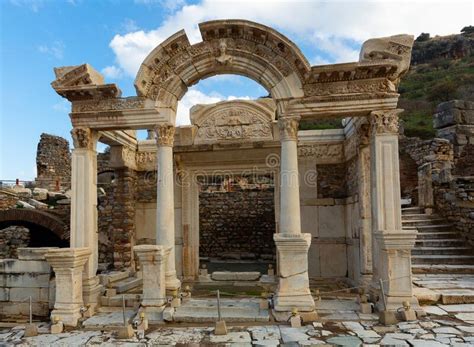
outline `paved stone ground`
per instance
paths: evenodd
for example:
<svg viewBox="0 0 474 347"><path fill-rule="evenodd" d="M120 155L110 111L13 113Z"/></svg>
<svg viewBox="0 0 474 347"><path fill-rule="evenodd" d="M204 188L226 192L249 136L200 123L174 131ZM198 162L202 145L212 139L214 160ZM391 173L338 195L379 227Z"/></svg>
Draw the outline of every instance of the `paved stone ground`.
<svg viewBox="0 0 474 347"><path fill-rule="evenodd" d="M24 327L20 326L10 329L0 330L0 345L35 346L72 346L83 345L90 346L99 345L104 346L189 345L254 346L318 346L322 345L343 346L412 346L417 347L460 346L474 346L474 304L448 305L425 306L428 316L413 322L403 322L390 326L383 326L378 323L376 314L361 315L351 310L333 313L334 319L342 318L343 320L328 320L307 325L300 328L292 328L286 325L232 326L227 336L217 336L213 334L213 327L156 327L149 329L145 336L136 336L128 340L116 340L114 332L89 331L77 330L55 335L49 334L49 324L39 323L40 336L24 338ZM350 313L358 319L344 320L345 314Z"/></svg>

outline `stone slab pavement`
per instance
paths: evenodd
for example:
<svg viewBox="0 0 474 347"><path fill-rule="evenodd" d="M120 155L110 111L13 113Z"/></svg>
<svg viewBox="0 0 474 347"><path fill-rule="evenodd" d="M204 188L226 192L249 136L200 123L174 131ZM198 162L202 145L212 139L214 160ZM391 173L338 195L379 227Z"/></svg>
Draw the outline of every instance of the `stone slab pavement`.
<svg viewBox="0 0 474 347"><path fill-rule="evenodd" d="M24 337L24 326L20 325L9 329L0 329L0 345L35 346L139 346L209 345L230 346L396 346L427 347L450 346L474 346L474 325L472 319L474 304L465 304L461 305L440 305L426 306L427 316L413 322L400 322L396 325L386 326L380 325L375 314L360 314L355 311L349 310L339 314L340 320L324 320L305 325L300 328L293 328L288 325L279 325L268 323L260 325L229 325L229 334L222 336L213 335L213 326L186 327L177 325L173 326L153 326L144 334L137 332L135 336L126 340L118 340L114 331L97 331L75 330L55 335L49 334L49 323L39 323L39 335L35 337ZM346 316L357 317L357 319L344 320ZM325 308L330 309L328 304Z"/></svg>

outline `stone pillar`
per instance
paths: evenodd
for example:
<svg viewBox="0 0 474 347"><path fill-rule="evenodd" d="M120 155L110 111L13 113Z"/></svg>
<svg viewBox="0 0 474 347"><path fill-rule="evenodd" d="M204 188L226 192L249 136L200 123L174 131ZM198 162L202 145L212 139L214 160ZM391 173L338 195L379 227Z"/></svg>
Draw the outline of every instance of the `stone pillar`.
<svg viewBox="0 0 474 347"><path fill-rule="evenodd" d="M72 152L72 167L71 184L72 194L71 201L70 244L72 248L80 248L85 247L89 248L91 252L85 266L83 280L84 301L91 306L92 311L99 302L100 289L99 280L96 275L98 263L98 231L97 208L97 158L96 147L98 136L97 132L87 128L74 128L71 132L75 149Z"/></svg>
<svg viewBox="0 0 474 347"><path fill-rule="evenodd" d="M359 250L360 254L360 284L365 285L370 283L372 279L372 237L371 214L371 193L370 170L370 149L369 145L370 141L370 128L369 124L362 124L357 128L358 144L358 164L359 180L358 185L359 207L359 228L360 232L359 236L360 240Z"/></svg>
<svg viewBox="0 0 474 347"><path fill-rule="evenodd" d="M81 316L80 309L84 306L83 297L82 277L84 266L90 259L91 252L89 248L62 248L58 249L50 249L45 255L46 260L53 268L55 275L55 280L56 290L54 308L51 314L52 321L58 320L62 321L64 325L73 327L77 326L78 320Z"/></svg>
<svg viewBox="0 0 474 347"><path fill-rule="evenodd" d="M308 251L311 241L311 233L301 234L299 189L297 139L299 117L293 116L288 116L279 118L281 148L280 171L280 218L279 233L273 235L277 247L279 283L274 300L274 307L276 311L290 311L295 308L301 311L314 311L315 305L309 289L308 264Z"/></svg>
<svg viewBox="0 0 474 347"><path fill-rule="evenodd" d="M409 301L415 309L419 306L417 300L413 295L412 288L411 265L411 250L414 246L417 231L402 230L398 140L398 115L402 110L375 111L370 114L371 135L371 172L372 194L372 223L374 251L373 270L373 286L380 289L379 280L382 279L387 303L386 310L396 310L401 307L404 301ZM383 300L379 300L377 307L383 310Z"/></svg>
<svg viewBox="0 0 474 347"><path fill-rule="evenodd" d="M140 269L143 275L143 296L141 305L147 308L160 308L166 304L166 300L165 267L166 259L170 253L170 249L159 245L138 245L133 248L136 255L137 255L140 265Z"/></svg>
<svg viewBox="0 0 474 347"><path fill-rule="evenodd" d="M173 163L173 145L175 130L175 126L168 124L163 124L155 127L157 146L157 160L158 164L157 173L157 221L156 244L169 248L170 250L166 260L166 289L175 290L180 288L181 283L176 274L175 261L175 232L174 209L174 186Z"/></svg>

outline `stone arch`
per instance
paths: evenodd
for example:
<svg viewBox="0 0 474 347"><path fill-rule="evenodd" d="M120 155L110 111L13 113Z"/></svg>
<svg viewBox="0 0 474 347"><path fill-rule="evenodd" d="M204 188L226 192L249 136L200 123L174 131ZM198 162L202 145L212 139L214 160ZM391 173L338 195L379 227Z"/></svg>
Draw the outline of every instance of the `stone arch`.
<svg viewBox="0 0 474 347"><path fill-rule="evenodd" d="M30 209L11 209L0 211L0 229L12 225L29 226L34 225L49 230L61 240L68 240L69 238L68 228L66 224L57 217L46 212Z"/></svg>
<svg viewBox="0 0 474 347"><path fill-rule="evenodd" d="M204 41L191 45L184 31L180 31L170 37L152 51L143 62L135 80L137 95L158 101L161 106L175 108L177 103L186 92L188 88L203 79L218 74L235 74L244 76L254 80L269 91L274 100L279 100L302 97L305 78L311 71L311 67L306 58L295 44L283 35L268 27L257 23L243 20L217 20L198 24Z"/></svg>

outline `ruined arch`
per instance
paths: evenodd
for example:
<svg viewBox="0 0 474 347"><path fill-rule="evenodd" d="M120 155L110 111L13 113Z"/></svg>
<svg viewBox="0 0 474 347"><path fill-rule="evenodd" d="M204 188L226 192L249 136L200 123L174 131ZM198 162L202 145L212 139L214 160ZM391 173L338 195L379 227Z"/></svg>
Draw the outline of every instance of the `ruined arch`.
<svg viewBox="0 0 474 347"><path fill-rule="evenodd" d="M46 212L29 209L11 209L0 211L0 229L7 227L11 225L16 225L28 227L36 226L43 230L48 230L59 240L64 242L66 247L68 243L69 234L67 225L57 217Z"/></svg>
<svg viewBox="0 0 474 347"><path fill-rule="evenodd" d="M164 107L176 108L177 101L181 99L189 87L196 84L199 80L219 74L235 74L244 76L254 80L268 90L275 100L281 100L302 97L305 78L311 71L311 67L304 55L295 44L283 35L266 26L245 20L217 20L198 24L204 41L191 45L184 31L180 31L170 37L152 51L143 62L135 79L135 85L138 96L143 96L157 101Z"/></svg>

